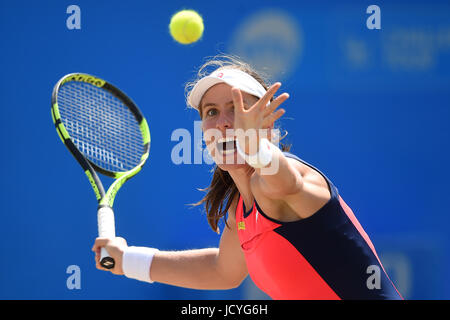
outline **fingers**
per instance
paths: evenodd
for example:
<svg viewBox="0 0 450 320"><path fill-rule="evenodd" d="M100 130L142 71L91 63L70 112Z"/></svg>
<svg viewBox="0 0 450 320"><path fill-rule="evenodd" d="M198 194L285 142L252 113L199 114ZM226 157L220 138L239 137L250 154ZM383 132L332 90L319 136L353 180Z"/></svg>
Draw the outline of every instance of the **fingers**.
<svg viewBox="0 0 450 320"><path fill-rule="evenodd" d="M279 96L273 101L272 101L270 105L264 109L264 117L268 116L269 115L279 106L290 97L288 93L283 93L283 94Z"/></svg>
<svg viewBox="0 0 450 320"><path fill-rule="evenodd" d="M244 112L245 113L250 113L255 114L255 112L260 114L259 118L264 127L271 127L275 121L279 119L286 111L282 109L275 111L278 107L290 97L288 93L284 93L277 97L271 102L270 101L281 86L281 82L277 82L271 86L260 100L253 106L246 110L244 106L242 94L239 88L233 87L232 90L232 96L235 110L235 114L240 112L242 116ZM256 127L259 127L257 123L255 123Z"/></svg>
<svg viewBox="0 0 450 320"><path fill-rule="evenodd" d="M102 247L105 247L111 239L107 238L102 238L98 237L100 238L96 238L95 242L92 248L92 251L99 253Z"/></svg>
<svg viewBox="0 0 450 320"><path fill-rule="evenodd" d="M101 266L100 261L100 252L96 252L95 257L95 264L97 269L105 271L109 271L108 270Z"/></svg>
<svg viewBox="0 0 450 320"><path fill-rule="evenodd" d="M284 109L280 109L276 111L275 110L284 102L290 97L288 93L283 93L283 94L279 96L274 100L272 102L269 106L264 109L264 116L263 127L272 127L274 122L279 119L279 118L285 114L285 110Z"/></svg>
<svg viewBox="0 0 450 320"><path fill-rule="evenodd" d="M95 258L96 267L97 269L107 271L107 269L103 268L100 263L100 255L96 255Z"/></svg>
<svg viewBox="0 0 450 320"><path fill-rule="evenodd" d="M101 249L105 247L111 240L112 239L106 238L97 238L91 250L94 252L95 252L95 256L96 268L100 270L108 271L108 269L103 268L100 263L100 255Z"/></svg>
<svg viewBox="0 0 450 320"><path fill-rule="evenodd" d="M240 89L233 87L232 90L232 95L235 111L242 112L244 112L244 107L242 95Z"/></svg>
<svg viewBox="0 0 450 320"><path fill-rule="evenodd" d="M283 109L279 109L265 118L263 123L263 127L271 127L275 121L285 114L285 110Z"/></svg>
<svg viewBox="0 0 450 320"><path fill-rule="evenodd" d="M281 86L281 84L282 83L278 82L274 84L273 84L267 91L265 95L259 100L260 105L259 106L261 109L262 110L265 108L270 101L270 100L276 92Z"/></svg>

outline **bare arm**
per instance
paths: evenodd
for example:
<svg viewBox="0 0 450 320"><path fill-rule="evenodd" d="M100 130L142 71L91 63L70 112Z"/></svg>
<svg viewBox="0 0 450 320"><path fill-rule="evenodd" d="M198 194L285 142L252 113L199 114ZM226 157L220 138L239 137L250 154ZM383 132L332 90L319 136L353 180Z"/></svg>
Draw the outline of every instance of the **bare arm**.
<svg viewBox="0 0 450 320"><path fill-rule="evenodd" d="M177 286L198 289L230 289L239 286L247 275L247 271L244 256L241 250L234 221L234 215L230 214L233 218L227 220L231 229L226 227L223 232L221 238L219 248L214 248L172 252L160 252L155 255L151 270L151 278L155 281Z"/></svg>
<svg viewBox="0 0 450 320"><path fill-rule="evenodd" d="M292 162L296 160L290 160L283 154L281 150L277 148L273 148L273 153L272 160L268 167L273 166L272 174L264 174L264 170L268 168L256 169L257 177L253 182L255 182L259 190L266 196L273 199L283 199L285 196L301 193L304 183L302 175Z"/></svg>
<svg viewBox="0 0 450 320"><path fill-rule="evenodd" d="M235 207L230 212L228 220L229 228L225 228L221 237L219 248L209 248L193 250L177 251L160 251L154 256L150 272L151 280L171 285L195 289L207 289L211 290L226 289L238 287L248 274L244 256L240 246L237 234L234 215ZM116 274L124 274L121 267L123 251L126 249L126 243L122 238L108 239L97 238L93 250L97 253L96 260L98 269L105 270L99 265L98 256L101 247L105 247L113 258L117 261L117 266L110 271Z"/></svg>

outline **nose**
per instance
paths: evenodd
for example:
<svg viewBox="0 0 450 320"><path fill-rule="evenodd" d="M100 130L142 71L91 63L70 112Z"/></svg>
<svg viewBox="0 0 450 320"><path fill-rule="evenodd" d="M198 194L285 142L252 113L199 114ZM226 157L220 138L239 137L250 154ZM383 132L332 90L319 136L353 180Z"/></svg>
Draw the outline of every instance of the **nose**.
<svg viewBox="0 0 450 320"><path fill-rule="evenodd" d="M219 115L219 116L216 123L216 128L222 131L224 131L227 129L232 129L233 119L231 119L231 115L227 114L228 113L221 112Z"/></svg>

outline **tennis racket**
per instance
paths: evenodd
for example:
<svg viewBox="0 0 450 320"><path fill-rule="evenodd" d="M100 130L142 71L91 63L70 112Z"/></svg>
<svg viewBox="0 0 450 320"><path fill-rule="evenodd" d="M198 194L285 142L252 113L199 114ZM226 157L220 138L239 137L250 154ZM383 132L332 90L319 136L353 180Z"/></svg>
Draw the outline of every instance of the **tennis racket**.
<svg viewBox="0 0 450 320"><path fill-rule="evenodd" d="M119 89L106 81L91 75L79 73L73 73L65 76L56 83L52 93L51 110L52 118L59 136L61 140L82 167L95 193L98 203L97 217L99 237L115 238L115 230L114 213L112 208L115 197L118 191L126 181L138 173L148 158L150 146L150 133L147 122L138 108L132 100ZM100 263L104 268L109 269L113 268L115 263L103 247L101 251ZM114 181L106 192L99 178L97 173L112 177Z"/></svg>

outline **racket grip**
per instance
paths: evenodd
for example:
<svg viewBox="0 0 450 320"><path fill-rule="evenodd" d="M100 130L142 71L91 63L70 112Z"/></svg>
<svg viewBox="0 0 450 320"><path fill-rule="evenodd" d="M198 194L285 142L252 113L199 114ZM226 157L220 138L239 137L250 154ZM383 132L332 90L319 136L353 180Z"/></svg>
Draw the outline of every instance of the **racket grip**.
<svg viewBox="0 0 450 320"><path fill-rule="evenodd" d="M114 213L112 208L107 206L100 206L97 211L98 223L98 231L99 237L103 237L112 239L115 238L115 230ZM109 254L105 248L101 248L100 262L101 266L107 269L111 269L114 268L115 262L113 258Z"/></svg>

